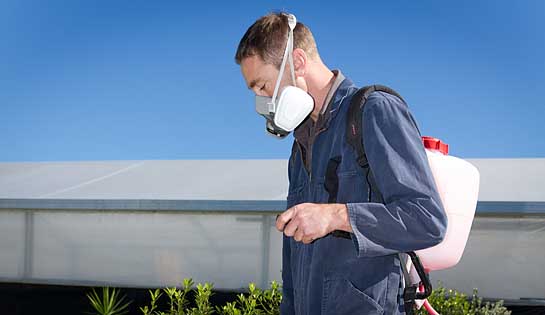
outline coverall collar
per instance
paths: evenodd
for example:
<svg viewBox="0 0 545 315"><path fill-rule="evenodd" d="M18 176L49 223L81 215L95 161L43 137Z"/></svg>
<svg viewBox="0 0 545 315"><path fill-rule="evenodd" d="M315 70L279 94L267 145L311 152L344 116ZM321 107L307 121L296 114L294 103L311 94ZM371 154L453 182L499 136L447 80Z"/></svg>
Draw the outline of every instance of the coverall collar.
<svg viewBox="0 0 545 315"><path fill-rule="evenodd" d="M339 69L331 71L335 74L335 79L326 97L326 106L323 107L315 124L309 116L300 126L295 129L294 134L295 139L306 147L309 142L313 140L315 133L327 129L331 120L336 116L341 99L345 96L345 92L351 84L350 80L346 79Z"/></svg>

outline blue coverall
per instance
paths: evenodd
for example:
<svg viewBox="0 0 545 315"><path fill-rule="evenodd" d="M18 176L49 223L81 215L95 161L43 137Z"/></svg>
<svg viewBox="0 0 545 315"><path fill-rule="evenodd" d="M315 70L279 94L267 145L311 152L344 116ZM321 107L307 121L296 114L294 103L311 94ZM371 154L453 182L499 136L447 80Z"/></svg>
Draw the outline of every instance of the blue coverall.
<svg viewBox="0 0 545 315"><path fill-rule="evenodd" d="M317 131L314 140L310 143L295 131L295 142L289 162L289 189L287 199L287 208L302 203L328 203L328 192L325 188L326 170L329 161L334 158L340 160L337 170L338 186L336 202L346 204L352 229L351 240L334 236L330 234L309 244L305 244L283 234L283 261L282 265L283 295L281 314L313 315L376 314L404 314L403 300L402 273L398 253L412 251L433 246L441 242L446 230L447 220L416 124L406 104L395 96L381 92L374 92L370 96L363 111L363 139L370 169L358 166L354 149L345 142L347 112L352 96L358 90L349 79L344 79L333 96L323 116L316 123Z"/></svg>

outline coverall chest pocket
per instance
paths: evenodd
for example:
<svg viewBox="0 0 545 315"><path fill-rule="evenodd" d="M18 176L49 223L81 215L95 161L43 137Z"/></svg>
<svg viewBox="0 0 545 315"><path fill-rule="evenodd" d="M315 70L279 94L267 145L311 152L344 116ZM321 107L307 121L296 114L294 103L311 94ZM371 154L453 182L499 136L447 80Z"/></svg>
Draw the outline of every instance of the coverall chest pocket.
<svg viewBox="0 0 545 315"><path fill-rule="evenodd" d="M329 195L327 202L332 203L366 202L368 196L364 169L360 168L354 160L345 155L332 157L328 162L326 169L325 182L325 189Z"/></svg>
<svg viewBox="0 0 545 315"><path fill-rule="evenodd" d="M345 278L326 278L324 280L322 304L322 315L352 315L356 314L377 315L385 314L383 308L372 298L354 286L351 281Z"/></svg>
<svg viewBox="0 0 545 315"><path fill-rule="evenodd" d="M361 171L355 170L348 170L350 171L338 172L338 182L337 203L343 203L366 202L368 196L367 187L364 175L361 174Z"/></svg>

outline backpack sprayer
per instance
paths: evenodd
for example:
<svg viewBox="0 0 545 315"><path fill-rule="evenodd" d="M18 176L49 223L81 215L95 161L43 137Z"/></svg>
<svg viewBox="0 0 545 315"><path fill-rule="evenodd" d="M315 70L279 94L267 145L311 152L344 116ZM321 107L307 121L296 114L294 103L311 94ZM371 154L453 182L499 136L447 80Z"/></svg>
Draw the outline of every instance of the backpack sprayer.
<svg viewBox="0 0 545 315"><path fill-rule="evenodd" d="M427 137L422 137L435 182L448 219L447 231L443 240L439 245L407 254L412 258L404 265L406 274L408 270L409 285L405 288L404 297L408 314L412 314L414 306L418 307L424 306L428 313L433 315L438 314L426 299L431 293L431 285L426 274L431 271L447 269L456 265L461 258L467 242L475 213L478 196L480 176L478 170L470 163L461 159L448 155L448 145L435 138Z"/></svg>

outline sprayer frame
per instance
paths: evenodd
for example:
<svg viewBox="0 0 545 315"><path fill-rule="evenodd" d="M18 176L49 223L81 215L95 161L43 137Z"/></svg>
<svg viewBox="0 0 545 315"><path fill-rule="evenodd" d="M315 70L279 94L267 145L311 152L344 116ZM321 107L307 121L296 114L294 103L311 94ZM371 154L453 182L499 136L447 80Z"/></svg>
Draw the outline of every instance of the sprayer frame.
<svg viewBox="0 0 545 315"><path fill-rule="evenodd" d="M431 295L432 291L432 286L428 276L419 258L415 252L407 252L415 268L420 279L419 283L411 285L405 287L403 296L405 305L405 311L407 315L411 315L414 314L416 302L416 300L423 300L427 298ZM421 285L423 286L424 290L423 292L419 292L418 290Z"/></svg>

